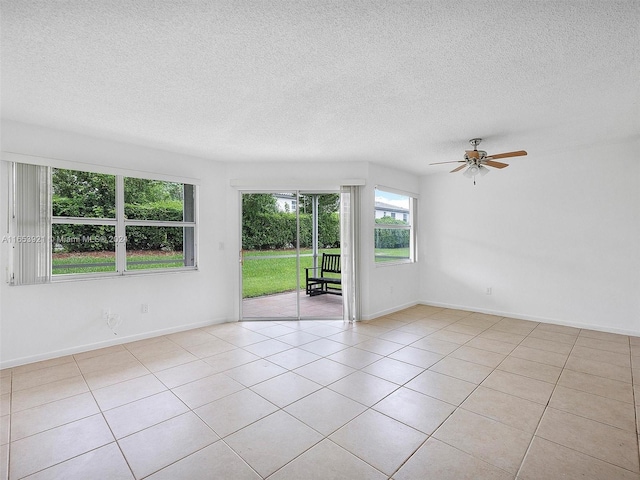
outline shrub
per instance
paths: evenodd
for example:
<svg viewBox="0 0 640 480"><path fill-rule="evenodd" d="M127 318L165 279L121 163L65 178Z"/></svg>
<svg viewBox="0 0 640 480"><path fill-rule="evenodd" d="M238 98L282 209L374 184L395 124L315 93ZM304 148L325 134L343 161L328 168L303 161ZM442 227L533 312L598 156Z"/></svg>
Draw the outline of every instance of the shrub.
<svg viewBox="0 0 640 480"><path fill-rule="evenodd" d="M243 218L242 248L246 250L267 250L295 248L296 244L296 214L284 212L259 213ZM319 217L319 247L324 248L339 247L340 243L339 234L339 218L337 213L324 215ZM310 214L300 214L300 248L308 248L312 247L312 218Z"/></svg>
<svg viewBox="0 0 640 480"><path fill-rule="evenodd" d="M388 249L393 248L403 248L409 246L410 234L409 230L394 229L376 228L375 233L375 247L378 248ZM393 219L390 217L384 217L382 218L376 219L376 224L384 224L407 225L407 222L400 220Z"/></svg>
<svg viewBox="0 0 640 480"><path fill-rule="evenodd" d="M114 236L114 227L101 225L84 225L54 224L52 231L53 240L57 245L56 251L69 252L79 252L113 250L113 242L108 241ZM150 250L181 251L183 247L183 229L174 227L131 226L126 228L127 242L127 249L132 250ZM128 219L179 221L183 220L183 208L180 201L165 201L140 205L136 204L125 204L125 215ZM53 210L56 215L75 217L86 215L86 209L74 199L69 198L53 197ZM104 211L102 207L94 207L92 217L97 218L115 218L115 211ZM59 241L62 237L69 239L107 239L106 243L102 241Z"/></svg>

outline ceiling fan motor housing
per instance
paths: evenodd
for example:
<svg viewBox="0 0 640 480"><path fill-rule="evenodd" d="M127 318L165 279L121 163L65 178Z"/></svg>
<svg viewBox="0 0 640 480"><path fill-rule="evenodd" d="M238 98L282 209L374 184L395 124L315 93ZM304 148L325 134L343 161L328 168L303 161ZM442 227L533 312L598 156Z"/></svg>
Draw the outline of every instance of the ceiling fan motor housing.
<svg viewBox="0 0 640 480"><path fill-rule="evenodd" d="M472 151L467 151L464 156L464 158L468 165L477 165L477 166L481 165L483 161L487 156L487 152L480 150L476 150Z"/></svg>

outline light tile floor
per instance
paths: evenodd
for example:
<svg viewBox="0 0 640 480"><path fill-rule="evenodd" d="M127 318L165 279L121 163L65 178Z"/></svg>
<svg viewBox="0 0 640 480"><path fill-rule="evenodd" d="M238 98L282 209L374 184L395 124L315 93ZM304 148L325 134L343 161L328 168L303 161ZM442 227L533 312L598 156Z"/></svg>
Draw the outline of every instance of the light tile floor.
<svg viewBox="0 0 640 480"><path fill-rule="evenodd" d="M217 325L12 368L0 372L0 479L259 479L551 479L561 478L640 479L637 416L640 394L636 381L640 365L640 338L418 305L373 321L350 324L341 321L249 322Z"/></svg>

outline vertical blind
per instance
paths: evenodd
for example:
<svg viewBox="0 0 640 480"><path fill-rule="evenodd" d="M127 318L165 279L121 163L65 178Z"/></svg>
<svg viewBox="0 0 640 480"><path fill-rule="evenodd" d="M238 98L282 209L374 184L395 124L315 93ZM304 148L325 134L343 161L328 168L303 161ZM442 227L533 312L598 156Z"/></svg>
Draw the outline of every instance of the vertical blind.
<svg viewBox="0 0 640 480"><path fill-rule="evenodd" d="M341 210L341 226L340 233L341 237L343 306L343 319L350 322L359 320L360 312L358 268L359 264L360 210L360 188L356 186L342 186L340 202Z"/></svg>
<svg viewBox="0 0 640 480"><path fill-rule="evenodd" d="M46 283L50 281L51 263L50 249L51 245L51 220L50 167L17 163L12 163L12 170L13 180L12 184L11 221L11 237L13 245L13 270L10 282L15 285L24 285Z"/></svg>

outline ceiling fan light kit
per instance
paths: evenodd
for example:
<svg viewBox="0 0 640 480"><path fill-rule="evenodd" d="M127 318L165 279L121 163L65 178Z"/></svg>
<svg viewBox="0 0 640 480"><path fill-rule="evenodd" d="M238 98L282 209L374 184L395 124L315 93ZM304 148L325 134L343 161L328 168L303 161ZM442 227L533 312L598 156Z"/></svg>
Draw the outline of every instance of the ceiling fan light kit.
<svg viewBox="0 0 640 480"><path fill-rule="evenodd" d="M468 168L462 173L466 177L474 179L474 185L476 184L475 179L476 175L484 176L490 171L487 166L499 169L505 168L509 164L495 161L496 158L506 158L527 155L527 152L523 150L492 155L487 155L486 151L476 149L483 139L479 138L474 138L468 141L473 146L473 150L467 150L464 155L464 160L456 161L431 163L433 165L451 163L463 163L458 167L454 169L449 173L454 173L461 170L466 166Z"/></svg>

